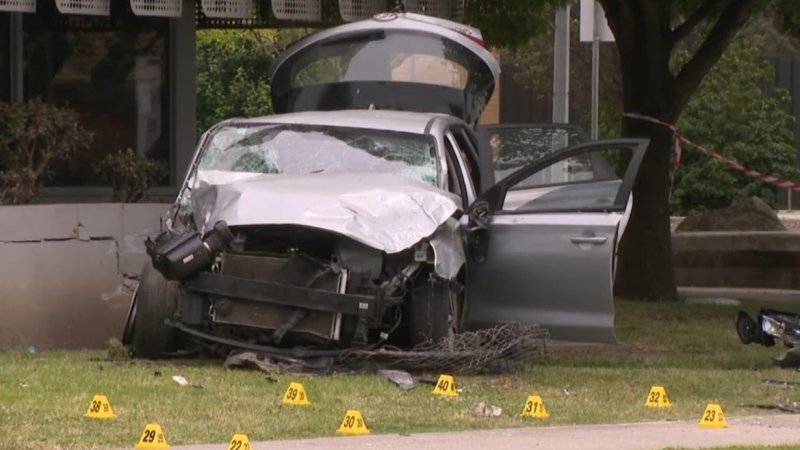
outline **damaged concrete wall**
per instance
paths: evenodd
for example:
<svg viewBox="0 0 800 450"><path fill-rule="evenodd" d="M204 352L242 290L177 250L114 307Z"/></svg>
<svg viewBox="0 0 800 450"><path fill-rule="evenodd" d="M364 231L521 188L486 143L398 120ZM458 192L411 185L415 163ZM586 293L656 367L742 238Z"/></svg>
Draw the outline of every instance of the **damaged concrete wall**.
<svg viewBox="0 0 800 450"><path fill-rule="evenodd" d="M103 347L110 337L120 337L127 314L135 282L130 277L136 277L147 258L143 242L148 235L155 236L159 231L161 218L170 206L166 204L60 204L53 205L0 206L0 343L0 349L22 349L32 345L38 349Z"/></svg>

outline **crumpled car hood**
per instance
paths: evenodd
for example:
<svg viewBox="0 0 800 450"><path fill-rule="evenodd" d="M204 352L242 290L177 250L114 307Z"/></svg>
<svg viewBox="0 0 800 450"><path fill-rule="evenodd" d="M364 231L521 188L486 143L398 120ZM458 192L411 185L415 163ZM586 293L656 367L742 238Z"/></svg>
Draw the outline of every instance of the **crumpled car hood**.
<svg viewBox="0 0 800 450"><path fill-rule="evenodd" d="M458 207L452 195L433 186L407 178L386 174L362 173L323 173L294 176L207 170L198 170L191 193L192 210L198 229L205 230L217 221L224 220L229 226L246 225L299 225L323 229L339 233L374 248L390 253L399 252L430 236L455 213Z"/></svg>

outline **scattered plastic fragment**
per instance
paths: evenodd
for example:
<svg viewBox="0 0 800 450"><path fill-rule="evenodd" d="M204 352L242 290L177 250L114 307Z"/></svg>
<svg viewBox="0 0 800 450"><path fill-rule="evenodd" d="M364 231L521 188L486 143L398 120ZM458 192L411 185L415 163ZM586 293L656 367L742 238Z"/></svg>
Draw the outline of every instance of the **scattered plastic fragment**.
<svg viewBox="0 0 800 450"><path fill-rule="evenodd" d="M261 357L253 352L240 352L228 356L224 363L224 367L227 368L245 367L252 366L268 373L280 371L280 367L268 358L266 357Z"/></svg>
<svg viewBox="0 0 800 450"><path fill-rule="evenodd" d="M384 378L393 383L403 390L410 390L414 388L415 384L413 378L410 373L400 370L386 370L382 369L377 371L378 375L383 378Z"/></svg>
<svg viewBox="0 0 800 450"><path fill-rule="evenodd" d="M800 382L796 382L783 380L767 379L763 379L762 384L781 387L785 388L794 387L800 386Z"/></svg>
<svg viewBox="0 0 800 450"><path fill-rule="evenodd" d="M189 385L189 384L188 380L184 377L180 375L177 375L172 377L173 380L180 385L183 386Z"/></svg>
<svg viewBox="0 0 800 450"><path fill-rule="evenodd" d="M785 398L779 400L773 404L746 404L742 403L737 405L738 407L763 409L770 410L778 410L789 413L800 413L800 402L790 400Z"/></svg>
<svg viewBox="0 0 800 450"><path fill-rule="evenodd" d="M482 400L475 406L473 411L477 416L490 417L498 417L502 415L502 408L498 406L490 405Z"/></svg>

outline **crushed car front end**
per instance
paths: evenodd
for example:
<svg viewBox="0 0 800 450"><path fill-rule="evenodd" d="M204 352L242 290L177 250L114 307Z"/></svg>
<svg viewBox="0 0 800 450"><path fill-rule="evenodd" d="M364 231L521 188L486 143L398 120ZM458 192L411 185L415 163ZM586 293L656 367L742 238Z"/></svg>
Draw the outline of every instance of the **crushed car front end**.
<svg viewBox="0 0 800 450"><path fill-rule="evenodd" d="M438 187L439 165L435 141L428 136L404 132L307 124L310 118L304 114L301 125L258 121L227 122L211 130L201 145L185 185L167 219L165 232L147 245L151 268L144 275L158 280L145 280L135 298L137 315L154 316L154 321L131 320L129 338L137 355L154 358L197 343L212 349L244 348L269 353L291 348L325 353L386 343L409 346L440 339L457 326L464 258L456 217L461 213L454 197ZM149 302L172 296L154 314ZM165 333L158 322L159 314L165 326L178 333Z"/></svg>

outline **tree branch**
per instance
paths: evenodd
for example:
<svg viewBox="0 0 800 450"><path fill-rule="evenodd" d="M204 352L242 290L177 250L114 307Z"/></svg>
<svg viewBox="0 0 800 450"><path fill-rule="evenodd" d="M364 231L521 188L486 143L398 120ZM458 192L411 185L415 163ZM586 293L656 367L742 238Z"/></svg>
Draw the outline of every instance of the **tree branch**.
<svg viewBox="0 0 800 450"><path fill-rule="evenodd" d="M681 24L675 27L672 32L672 38L674 44L689 36L697 25L709 17L711 12L720 4L722 0L707 0L696 10Z"/></svg>
<svg viewBox="0 0 800 450"><path fill-rule="evenodd" d="M674 111L678 115L683 109L708 72L719 59L739 30L749 19L757 0L733 0L721 14L705 39L689 61L685 63L673 81L674 103Z"/></svg>

